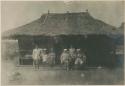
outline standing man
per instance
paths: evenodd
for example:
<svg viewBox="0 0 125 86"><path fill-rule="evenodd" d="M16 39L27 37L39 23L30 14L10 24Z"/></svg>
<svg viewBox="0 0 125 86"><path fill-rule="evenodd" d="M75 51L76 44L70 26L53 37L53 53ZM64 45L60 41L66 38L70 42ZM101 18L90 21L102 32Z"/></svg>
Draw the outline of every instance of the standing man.
<svg viewBox="0 0 125 86"><path fill-rule="evenodd" d="M73 69L76 57L76 55L75 48L71 47L69 50L69 53L71 58L69 64L69 69L73 70L71 69Z"/></svg>
<svg viewBox="0 0 125 86"><path fill-rule="evenodd" d="M60 61L61 59L61 64L64 64L65 65L67 70L69 70L69 65L70 55L67 49L64 49L62 55L61 53Z"/></svg>
<svg viewBox="0 0 125 86"><path fill-rule="evenodd" d="M37 44L34 50L33 48L32 59L33 57L33 66L36 68L34 69L38 68L39 70L39 66L40 56L40 49L39 51Z"/></svg>

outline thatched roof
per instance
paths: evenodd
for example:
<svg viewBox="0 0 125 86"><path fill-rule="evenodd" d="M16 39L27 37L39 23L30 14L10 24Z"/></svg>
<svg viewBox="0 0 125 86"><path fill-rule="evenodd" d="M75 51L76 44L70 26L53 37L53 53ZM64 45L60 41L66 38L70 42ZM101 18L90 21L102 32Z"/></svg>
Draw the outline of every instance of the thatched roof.
<svg viewBox="0 0 125 86"><path fill-rule="evenodd" d="M6 32L6 33L8 36L17 35L30 35L34 36L39 35L45 35L49 36L62 35L60 34L67 35L71 34L75 35L80 34L80 35L87 34L107 34L116 32L116 28L108 24L107 24L100 20L94 18L87 12L81 12L77 13L50 13L44 14L38 19L32 22L17 28L11 30Z"/></svg>

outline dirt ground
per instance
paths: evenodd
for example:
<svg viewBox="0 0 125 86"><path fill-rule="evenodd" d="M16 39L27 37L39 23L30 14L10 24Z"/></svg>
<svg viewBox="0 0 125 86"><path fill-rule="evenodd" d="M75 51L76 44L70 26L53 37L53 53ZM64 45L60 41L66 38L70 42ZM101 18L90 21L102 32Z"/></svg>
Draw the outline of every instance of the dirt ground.
<svg viewBox="0 0 125 86"><path fill-rule="evenodd" d="M123 84L123 72L120 68L114 69L95 69L81 70L83 71L77 70L68 71L61 69L55 69L47 67L40 67L40 69L39 70L35 70L32 66L22 67L17 67L13 64L9 62L11 61L5 61L7 62L2 64L4 64L2 70L3 68L2 75L2 80L3 84L16 85L48 85L80 85L93 84L97 85L98 84L104 85L111 84L109 85L116 84Z"/></svg>
<svg viewBox="0 0 125 86"><path fill-rule="evenodd" d="M16 42L8 44L9 43L3 43L2 48L2 83L4 85L115 85L122 85L124 81L124 75L123 68L119 68L111 69L105 68L99 69L101 68L95 69L90 68L83 70L77 70L67 71L63 69L56 67L58 68L44 67L40 67L40 69L39 70L35 70L32 66L22 66L18 67L17 65L18 61L17 62L18 54L16 53L17 45L13 43L15 43Z"/></svg>

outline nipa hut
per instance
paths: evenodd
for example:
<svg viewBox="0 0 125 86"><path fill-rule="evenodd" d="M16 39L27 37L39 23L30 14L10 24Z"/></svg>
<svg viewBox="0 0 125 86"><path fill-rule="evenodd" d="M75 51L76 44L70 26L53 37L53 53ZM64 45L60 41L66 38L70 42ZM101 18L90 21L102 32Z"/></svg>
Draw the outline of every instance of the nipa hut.
<svg viewBox="0 0 125 86"><path fill-rule="evenodd" d="M63 49L66 48L70 48L70 46L74 47L75 48L79 48L83 50L86 54L87 58L87 65L90 66L114 66L115 64L115 45L110 36L110 34L115 34L116 31L115 30L116 28L108 24L107 24L100 20L93 18L88 11L87 12L69 13L70 12L64 13L50 13L44 14L38 19L32 22L12 30L6 32L6 36L3 37L7 38L17 39L18 40L19 48L19 49L21 56L20 58L21 60L20 64L32 64L32 60L31 57L32 51L36 44L41 48L47 48L49 51L51 47L52 48L55 50L56 54L56 64L59 64L60 62L60 55Z"/></svg>

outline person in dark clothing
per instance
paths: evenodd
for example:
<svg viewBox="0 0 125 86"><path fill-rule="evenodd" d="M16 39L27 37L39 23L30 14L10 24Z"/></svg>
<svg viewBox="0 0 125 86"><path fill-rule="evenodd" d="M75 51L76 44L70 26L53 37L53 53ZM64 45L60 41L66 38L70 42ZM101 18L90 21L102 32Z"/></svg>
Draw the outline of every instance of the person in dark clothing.
<svg viewBox="0 0 125 86"><path fill-rule="evenodd" d="M51 50L49 54L49 62L50 66L53 66L55 63L56 54L55 53L52 47Z"/></svg>

